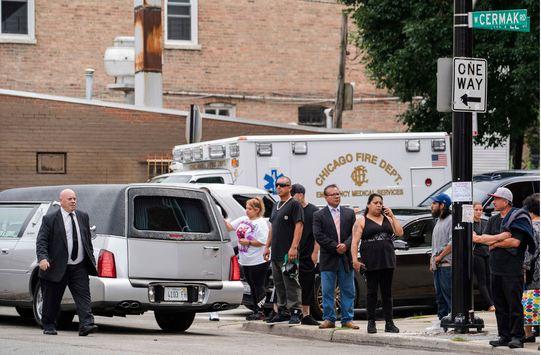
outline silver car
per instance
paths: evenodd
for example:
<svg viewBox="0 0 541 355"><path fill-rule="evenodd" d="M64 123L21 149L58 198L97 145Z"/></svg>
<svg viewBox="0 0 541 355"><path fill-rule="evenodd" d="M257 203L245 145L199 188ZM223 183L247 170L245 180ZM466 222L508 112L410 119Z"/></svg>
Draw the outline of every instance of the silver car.
<svg viewBox="0 0 541 355"><path fill-rule="evenodd" d="M232 309L240 305L243 294L243 285L240 279L240 268L229 241L229 237L219 210L207 192L198 188L168 186L155 184L134 184L130 185L91 185L69 186L78 194L78 208L89 213L98 277L90 277L93 314L105 316L124 316L153 310L158 325L165 331L185 331L192 323L196 312L203 312ZM59 207L55 200L66 186L54 186L13 189L0 192L0 305L15 307L21 316L34 318L40 324L42 297L37 275L35 244L43 215ZM59 325L65 325L73 319L75 306L71 295L67 289L63 300Z"/></svg>

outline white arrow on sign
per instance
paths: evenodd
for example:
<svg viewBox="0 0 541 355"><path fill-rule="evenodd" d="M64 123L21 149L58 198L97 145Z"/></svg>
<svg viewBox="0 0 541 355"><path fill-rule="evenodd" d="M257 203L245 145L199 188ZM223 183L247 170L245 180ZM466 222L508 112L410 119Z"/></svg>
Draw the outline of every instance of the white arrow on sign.
<svg viewBox="0 0 541 355"><path fill-rule="evenodd" d="M453 103L452 110L456 112L486 112L487 80L487 63L486 59L478 58L467 58L455 57L453 60Z"/></svg>

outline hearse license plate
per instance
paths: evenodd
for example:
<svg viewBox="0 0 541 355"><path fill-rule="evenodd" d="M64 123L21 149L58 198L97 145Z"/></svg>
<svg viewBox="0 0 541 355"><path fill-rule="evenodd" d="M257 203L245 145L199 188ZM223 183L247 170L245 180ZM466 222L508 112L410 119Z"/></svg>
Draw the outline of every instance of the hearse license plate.
<svg viewBox="0 0 541 355"><path fill-rule="evenodd" d="M179 301L183 302L188 301L188 295L187 288L185 287L165 287L164 290L164 301Z"/></svg>

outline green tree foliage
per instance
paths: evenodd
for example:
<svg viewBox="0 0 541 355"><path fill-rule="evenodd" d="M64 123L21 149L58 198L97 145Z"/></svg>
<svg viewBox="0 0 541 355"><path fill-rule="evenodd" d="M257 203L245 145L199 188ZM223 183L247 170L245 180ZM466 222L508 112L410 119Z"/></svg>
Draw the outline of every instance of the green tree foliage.
<svg viewBox="0 0 541 355"><path fill-rule="evenodd" d="M381 88L385 88L405 102L410 102L414 96L422 96L423 100L416 100L411 103L408 110L398 118L413 131L451 131L451 114L436 112L436 82L437 59L441 57L452 57L453 35L453 1L449 0L342 0L347 6L358 28L355 44L363 50L365 63L369 77ZM519 166L525 132L532 131L533 126L538 132L539 118L539 0L481 0L476 3L475 11L515 9L526 8L531 19L531 31L527 33L481 30L474 30L474 45L473 56L488 59L488 113L478 115L479 141L491 146L498 145L503 137L510 136L515 168Z"/></svg>

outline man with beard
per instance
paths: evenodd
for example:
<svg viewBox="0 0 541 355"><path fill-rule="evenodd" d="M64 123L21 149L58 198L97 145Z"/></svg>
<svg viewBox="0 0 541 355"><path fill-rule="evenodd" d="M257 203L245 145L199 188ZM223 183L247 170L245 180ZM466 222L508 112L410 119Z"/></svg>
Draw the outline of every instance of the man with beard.
<svg viewBox="0 0 541 355"><path fill-rule="evenodd" d="M437 312L439 320L448 315L451 311L452 303L451 304L452 286L452 218L450 210L451 202L451 198L446 194L442 193L432 198L433 201L431 207L432 214L437 220L433 230L432 239L432 253L430 265L430 269L434 275L434 283L436 294L437 308Z"/></svg>

